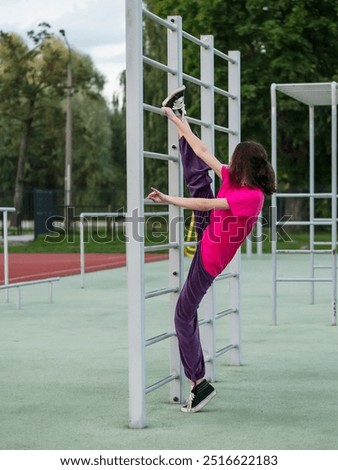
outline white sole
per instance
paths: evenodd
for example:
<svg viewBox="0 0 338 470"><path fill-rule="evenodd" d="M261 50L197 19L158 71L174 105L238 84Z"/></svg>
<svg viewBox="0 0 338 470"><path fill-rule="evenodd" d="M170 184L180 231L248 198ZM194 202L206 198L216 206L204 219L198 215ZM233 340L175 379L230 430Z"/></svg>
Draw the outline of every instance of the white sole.
<svg viewBox="0 0 338 470"><path fill-rule="evenodd" d="M181 89L185 90L187 88L184 85L182 86L177 88L171 92L168 96L162 103L162 107L165 107L166 105L170 100L171 99L175 96L178 90L183 90Z"/></svg>
<svg viewBox="0 0 338 470"><path fill-rule="evenodd" d="M212 391L207 397L194 408L188 411L189 410L185 407L182 407L181 410L182 412L187 413L194 413L199 411L206 406L209 401L217 394L216 390Z"/></svg>

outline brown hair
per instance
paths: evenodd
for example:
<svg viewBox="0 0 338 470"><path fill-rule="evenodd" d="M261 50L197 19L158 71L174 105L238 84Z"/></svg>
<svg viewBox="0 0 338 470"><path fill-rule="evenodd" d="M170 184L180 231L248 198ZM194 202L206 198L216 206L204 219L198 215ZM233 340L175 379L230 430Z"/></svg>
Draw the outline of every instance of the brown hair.
<svg viewBox="0 0 338 470"><path fill-rule="evenodd" d="M263 190L266 195L270 195L276 191L275 174L273 169L267 158L267 153L265 149L261 144L251 141L246 141L238 144L235 149L232 156L229 168L230 176L230 183L236 186L239 186L245 184L251 187L257 187Z"/></svg>

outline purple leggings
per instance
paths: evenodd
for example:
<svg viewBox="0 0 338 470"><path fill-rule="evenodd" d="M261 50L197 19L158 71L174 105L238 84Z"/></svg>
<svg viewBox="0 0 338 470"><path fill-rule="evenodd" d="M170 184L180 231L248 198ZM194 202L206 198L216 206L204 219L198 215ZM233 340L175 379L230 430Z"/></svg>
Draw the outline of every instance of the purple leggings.
<svg viewBox="0 0 338 470"><path fill-rule="evenodd" d="M177 302L175 316L175 325L179 346L180 355L186 377L194 382L204 377L205 373L205 364L200 340L197 311L200 303L214 279L203 267L200 250L200 242L198 243L196 252L192 261L187 278L181 292ZM214 195L210 185L212 181L208 173L210 168L199 158L196 155L183 136L179 142L185 181L189 190L191 197L214 198ZM202 211L194 211L195 223L195 227L199 242L202 238L203 232L209 223L210 212Z"/></svg>

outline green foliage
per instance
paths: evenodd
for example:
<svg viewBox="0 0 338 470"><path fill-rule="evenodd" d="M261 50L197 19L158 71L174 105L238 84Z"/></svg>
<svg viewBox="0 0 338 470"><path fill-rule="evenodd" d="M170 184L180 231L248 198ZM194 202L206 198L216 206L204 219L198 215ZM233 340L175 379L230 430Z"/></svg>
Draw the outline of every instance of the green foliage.
<svg viewBox="0 0 338 470"><path fill-rule="evenodd" d="M0 32L0 160L1 164L0 183L3 190L15 191L14 203L19 210L24 188L63 189L64 176L67 66L71 64L73 80L73 96L72 100L73 116L73 190L86 190L88 196L92 190L98 203L98 188L106 187L112 177L111 160L111 142L110 113L106 103L101 94L105 79L95 68L90 57L69 49L61 38L50 32L49 25L42 23L38 32L29 31L27 35L33 44L32 48L20 37L12 33ZM84 195L79 200L79 204L86 204L91 197Z"/></svg>
<svg viewBox="0 0 338 470"><path fill-rule="evenodd" d="M229 50L239 50L241 54L241 74L242 140L252 139L261 142L269 151L271 138L270 128L271 124L270 91L271 83L288 83L329 82L338 79L338 43L336 39L338 31L338 3L334 0L324 0L320 2L313 0L239 0L232 2L220 0L147 0L147 8L164 19L168 15L180 15L183 19L183 29L198 38L202 34L213 34L216 48L225 52ZM279 162L278 175L280 190L301 191L308 189L308 108L286 97L278 96ZM329 189L330 145L330 109L316 109L316 183L321 190ZM184 65L186 73L199 77L199 66L194 45L184 43ZM199 92L189 83L187 97L189 114L198 114ZM228 109L223 101L216 100L216 122L224 126ZM226 141L216 141L216 153L221 159L226 159ZM216 85L224 88L224 72L216 67L215 74ZM160 42L160 37L149 30L149 43L155 45ZM288 214L291 209L286 207Z"/></svg>

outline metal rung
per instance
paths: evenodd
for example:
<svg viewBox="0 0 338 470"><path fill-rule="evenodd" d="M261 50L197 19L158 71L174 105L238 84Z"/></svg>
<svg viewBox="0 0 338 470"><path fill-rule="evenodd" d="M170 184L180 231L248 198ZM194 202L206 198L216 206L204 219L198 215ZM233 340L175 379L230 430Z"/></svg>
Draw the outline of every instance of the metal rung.
<svg viewBox="0 0 338 470"><path fill-rule="evenodd" d="M287 225L292 226L307 226L326 225L332 225L332 222L328 220L322 220L324 221L317 220L315 221L279 221L275 224L278 226L283 226Z"/></svg>
<svg viewBox="0 0 338 470"><path fill-rule="evenodd" d="M279 282L332 282L332 278L277 278L276 281Z"/></svg>
<svg viewBox="0 0 338 470"><path fill-rule="evenodd" d="M206 324L208 324L212 322L211 318L205 318L198 321L199 326Z"/></svg>
<svg viewBox="0 0 338 470"><path fill-rule="evenodd" d="M147 111L152 112L156 114L162 115L163 117L164 113L161 108L156 107L145 103L143 103L143 109Z"/></svg>
<svg viewBox="0 0 338 470"><path fill-rule="evenodd" d="M223 96L233 99L237 99L237 96L234 95L228 92L217 87L214 87L214 92L215 92Z"/></svg>
<svg viewBox="0 0 338 470"><path fill-rule="evenodd" d="M233 345L231 344L227 346L223 348L222 348L215 353L215 356L218 357L223 354L233 349L239 348L238 347L237 345Z"/></svg>
<svg viewBox="0 0 338 470"><path fill-rule="evenodd" d="M237 132L225 127L217 125L214 125L214 129L217 131L225 133L229 133L230 134L235 135L239 134Z"/></svg>
<svg viewBox="0 0 338 470"><path fill-rule="evenodd" d="M176 156L173 156L166 154L144 151L144 157L147 158L169 161L174 161L176 162L180 159Z"/></svg>
<svg viewBox="0 0 338 470"><path fill-rule="evenodd" d="M163 250L173 249L177 249L178 247L178 243L169 243L165 244L161 244L157 245L147 246L144 248L144 252L165 251Z"/></svg>
<svg viewBox="0 0 338 470"><path fill-rule="evenodd" d="M177 26L174 23L164 20L160 17L143 8L142 10L145 16L167 28L171 30L171 31L175 31L177 30Z"/></svg>
<svg viewBox="0 0 338 470"><path fill-rule="evenodd" d="M238 309L228 308L216 314L215 319L217 320L223 317L233 313L238 313Z"/></svg>
<svg viewBox="0 0 338 470"><path fill-rule="evenodd" d="M182 36L187 39L196 44L203 47L203 48L208 49L210 48L209 44L204 42L201 40L193 36L185 31L182 31Z"/></svg>
<svg viewBox="0 0 338 470"><path fill-rule="evenodd" d="M294 198L307 198L311 197L320 198L330 198L332 197L332 193L276 193L275 195L276 197L289 198L289 197Z"/></svg>
<svg viewBox="0 0 338 470"><path fill-rule="evenodd" d="M210 84L209 84L206 82L201 81L201 80L187 74L183 73L183 79L190 82L195 84L199 86L201 86L207 89L210 88Z"/></svg>
<svg viewBox="0 0 338 470"><path fill-rule="evenodd" d="M198 242L194 241L190 241L192 242L184 242L184 247L190 247L197 246Z"/></svg>
<svg viewBox="0 0 338 470"><path fill-rule="evenodd" d="M287 254L305 254L316 253L320 254L327 253L332 253L332 250L318 250L302 249L296 250L296 249L294 250L276 250L276 253Z"/></svg>
<svg viewBox="0 0 338 470"><path fill-rule="evenodd" d="M161 288L163 289L158 289L153 291L149 291L145 293L145 299L147 299L163 295L170 293L177 292L178 290L178 288Z"/></svg>
<svg viewBox="0 0 338 470"><path fill-rule="evenodd" d="M332 266L315 265L314 265L313 268L316 269L332 269ZM338 268L338 267L336 268L337 270Z"/></svg>
<svg viewBox="0 0 338 470"><path fill-rule="evenodd" d="M146 339L145 345L146 347L152 345L169 338L170 338L177 335L174 332L170 333L164 333L154 337L150 338L147 341Z"/></svg>
<svg viewBox="0 0 338 470"><path fill-rule="evenodd" d="M312 243L315 245L327 245L331 246L333 244L330 242L323 242L317 241L316 243L316 241Z"/></svg>
<svg viewBox="0 0 338 470"><path fill-rule="evenodd" d="M214 49L214 54L223 59L227 61L233 63L231 64L235 64L238 62L231 58L227 55L215 48Z"/></svg>
<svg viewBox="0 0 338 470"><path fill-rule="evenodd" d="M189 123L198 125L203 126L207 128L211 127L210 126L210 123L204 122L200 120L190 117L186 117L186 119Z"/></svg>
<svg viewBox="0 0 338 470"><path fill-rule="evenodd" d="M171 68L166 65L154 60L149 58L150 57L143 56L143 62L156 68L171 74L176 75L177 75L177 70Z"/></svg>
<svg viewBox="0 0 338 470"><path fill-rule="evenodd" d="M170 375L147 387L146 386L145 392L146 394L157 389L166 384L169 383L174 380L179 378L179 375L176 373L174 373Z"/></svg>
<svg viewBox="0 0 338 470"><path fill-rule="evenodd" d="M145 218L146 217L148 217L155 216L153 217L168 216L169 214L169 212L167 211L164 211L160 212L150 212L144 213Z"/></svg>
<svg viewBox="0 0 338 470"><path fill-rule="evenodd" d="M222 274L216 277L215 281L218 281L230 278L234 278L238 277L238 274L236 273L231 272L227 272L227 273Z"/></svg>

